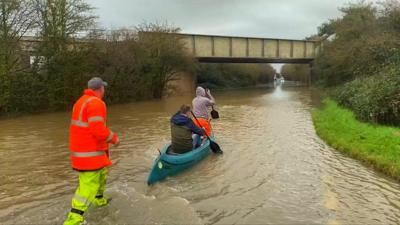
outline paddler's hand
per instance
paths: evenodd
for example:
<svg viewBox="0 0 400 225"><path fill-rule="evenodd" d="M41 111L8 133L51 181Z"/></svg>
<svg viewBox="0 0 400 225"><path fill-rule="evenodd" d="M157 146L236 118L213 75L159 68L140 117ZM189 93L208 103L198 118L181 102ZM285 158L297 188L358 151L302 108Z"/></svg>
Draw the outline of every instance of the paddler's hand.
<svg viewBox="0 0 400 225"><path fill-rule="evenodd" d="M203 136L205 136L206 132L205 128L201 127L201 129L202 129L204 133Z"/></svg>
<svg viewBox="0 0 400 225"><path fill-rule="evenodd" d="M211 94L210 89L207 89L206 92L209 97L211 96Z"/></svg>

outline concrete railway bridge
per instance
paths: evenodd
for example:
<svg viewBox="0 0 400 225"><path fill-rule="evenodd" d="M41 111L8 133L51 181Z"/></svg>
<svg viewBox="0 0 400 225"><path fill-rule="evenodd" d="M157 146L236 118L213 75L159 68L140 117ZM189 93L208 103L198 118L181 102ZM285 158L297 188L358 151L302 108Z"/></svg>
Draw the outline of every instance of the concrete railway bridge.
<svg viewBox="0 0 400 225"><path fill-rule="evenodd" d="M185 45L187 50L200 62L205 63L280 63L303 64L309 64L310 74L308 80L309 84L311 81L312 65L315 57L322 49L322 42L318 41L304 40L275 39L267 38L245 37L208 35L189 34L178 34ZM196 79L195 75L187 74L183 74L176 85L179 91L184 92L194 90Z"/></svg>

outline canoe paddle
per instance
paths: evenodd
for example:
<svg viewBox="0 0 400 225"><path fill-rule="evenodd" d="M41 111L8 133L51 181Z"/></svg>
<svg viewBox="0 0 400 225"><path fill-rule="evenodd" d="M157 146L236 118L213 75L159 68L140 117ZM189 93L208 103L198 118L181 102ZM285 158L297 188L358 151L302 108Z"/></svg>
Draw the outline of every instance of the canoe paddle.
<svg viewBox="0 0 400 225"><path fill-rule="evenodd" d="M223 154L223 152L218 144L211 139L206 132L205 132L205 136L209 139L210 143L210 147L212 151L216 154ZM201 125L200 123L194 114L192 110L191 113L193 117L194 117L196 121L199 125L201 128L205 130Z"/></svg>
<svg viewBox="0 0 400 225"><path fill-rule="evenodd" d="M217 119L221 118L219 116L219 112L214 109L214 106L212 106L212 110L210 114L211 114L212 119ZM210 98L210 95L209 97L208 92L211 90L207 88L205 89L207 94L208 98Z"/></svg>
<svg viewBox="0 0 400 225"><path fill-rule="evenodd" d="M211 115L212 119L218 119L219 118L219 114L218 111L215 110L213 106L212 107Z"/></svg>

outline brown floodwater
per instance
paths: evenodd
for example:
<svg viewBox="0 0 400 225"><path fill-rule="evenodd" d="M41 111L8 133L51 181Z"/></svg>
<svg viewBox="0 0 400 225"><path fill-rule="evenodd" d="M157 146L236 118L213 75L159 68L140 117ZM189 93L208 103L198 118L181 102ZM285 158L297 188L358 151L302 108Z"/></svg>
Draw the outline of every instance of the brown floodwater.
<svg viewBox="0 0 400 225"><path fill-rule="evenodd" d="M157 149L162 147L169 139L169 118L182 103L191 103L190 95L158 101L147 101L109 107L109 126L119 134L122 141L120 148L111 148L111 157L114 163L110 171L106 194L114 199L107 207L89 210L86 216L87 224L400 224L400 184L327 146L315 133L310 112L318 98L318 93L306 88L280 88L272 89L226 91L215 93L221 118L213 123L217 140L224 151L223 156L211 155L197 165L185 172L148 188L146 181L154 157L158 154ZM69 112L28 116L0 121L0 224L61 224L70 208L70 201L77 184L77 173L71 170L69 162L68 138Z"/></svg>

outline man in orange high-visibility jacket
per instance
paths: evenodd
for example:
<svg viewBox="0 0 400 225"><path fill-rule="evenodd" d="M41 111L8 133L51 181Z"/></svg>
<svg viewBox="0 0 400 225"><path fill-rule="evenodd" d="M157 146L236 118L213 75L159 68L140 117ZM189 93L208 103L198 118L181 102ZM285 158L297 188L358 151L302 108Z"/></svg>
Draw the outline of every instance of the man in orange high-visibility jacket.
<svg viewBox="0 0 400 225"><path fill-rule="evenodd" d="M119 139L106 125L106 106L102 99L104 95L106 83L101 78L95 77L88 81L88 87L74 105L72 115L70 127L70 148L71 154L70 156L73 169L79 172L79 185L72 200L72 207L63 225L78 225L84 222L83 214L88 209L91 204L102 206L108 204L108 200L103 195L105 188L107 173L107 167L112 164L109 158L108 150L110 143L119 146Z"/></svg>

